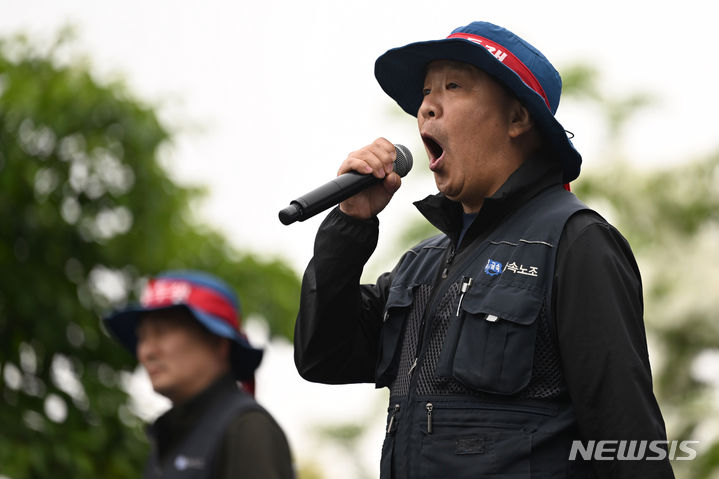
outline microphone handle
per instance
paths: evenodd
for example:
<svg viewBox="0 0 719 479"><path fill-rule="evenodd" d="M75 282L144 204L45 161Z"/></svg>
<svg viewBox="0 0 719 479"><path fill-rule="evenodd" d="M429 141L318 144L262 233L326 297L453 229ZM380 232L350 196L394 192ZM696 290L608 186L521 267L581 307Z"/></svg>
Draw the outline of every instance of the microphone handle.
<svg viewBox="0 0 719 479"><path fill-rule="evenodd" d="M298 221L304 221L352 196L373 184L383 181L371 175L365 175L354 171L350 171L339 176L327 183L292 201L289 206L279 211L279 219L285 226Z"/></svg>

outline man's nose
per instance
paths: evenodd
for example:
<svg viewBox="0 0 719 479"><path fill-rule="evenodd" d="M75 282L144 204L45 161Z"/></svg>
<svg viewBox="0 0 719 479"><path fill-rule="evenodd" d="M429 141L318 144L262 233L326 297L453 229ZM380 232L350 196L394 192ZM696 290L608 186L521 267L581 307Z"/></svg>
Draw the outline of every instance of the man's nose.
<svg viewBox="0 0 719 479"><path fill-rule="evenodd" d="M431 94L424 96L424 97L418 111L418 118L423 120L427 120L431 118L436 118L441 115L441 106L439 102L436 97Z"/></svg>
<svg viewBox="0 0 719 479"><path fill-rule="evenodd" d="M141 362L146 360L152 358L155 352L155 346L154 342L151 338L143 337L142 339L138 339L136 350L136 354L139 361Z"/></svg>

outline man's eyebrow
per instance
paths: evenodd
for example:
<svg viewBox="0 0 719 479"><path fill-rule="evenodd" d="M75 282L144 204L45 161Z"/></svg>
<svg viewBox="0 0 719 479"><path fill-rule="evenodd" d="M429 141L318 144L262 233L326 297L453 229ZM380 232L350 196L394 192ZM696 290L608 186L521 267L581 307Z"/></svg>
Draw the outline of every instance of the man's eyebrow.
<svg viewBox="0 0 719 479"><path fill-rule="evenodd" d="M468 63L451 60L439 60L437 61L431 62L427 66L425 70L425 74L436 68L441 65L444 66L446 65L449 69L454 70L460 72L469 72L467 73L481 72L481 70L475 66Z"/></svg>
<svg viewBox="0 0 719 479"><path fill-rule="evenodd" d="M473 65L467 63L451 61L448 66L452 69L460 71L469 72L474 72L479 71L479 69Z"/></svg>

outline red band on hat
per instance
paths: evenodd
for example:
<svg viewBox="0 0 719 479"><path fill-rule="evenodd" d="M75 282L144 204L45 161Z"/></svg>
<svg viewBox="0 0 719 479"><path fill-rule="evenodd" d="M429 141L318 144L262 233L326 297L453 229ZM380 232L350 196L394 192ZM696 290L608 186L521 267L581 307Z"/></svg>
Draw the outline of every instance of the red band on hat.
<svg viewBox="0 0 719 479"><path fill-rule="evenodd" d="M475 34L465 33L453 33L446 38L462 38L474 42L483 46L499 61L508 67L518 75L528 86L542 97L550 110L551 112L551 107L548 99L540 83L526 65L509 51L501 45L488 39Z"/></svg>
<svg viewBox="0 0 719 479"><path fill-rule="evenodd" d="M232 326L235 330L239 330L238 318L236 309L232 303L222 295L211 289L202 287L186 281L165 279L152 279L142 294L141 304L146 307L160 307L178 304L185 304L221 319Z"/></svg>

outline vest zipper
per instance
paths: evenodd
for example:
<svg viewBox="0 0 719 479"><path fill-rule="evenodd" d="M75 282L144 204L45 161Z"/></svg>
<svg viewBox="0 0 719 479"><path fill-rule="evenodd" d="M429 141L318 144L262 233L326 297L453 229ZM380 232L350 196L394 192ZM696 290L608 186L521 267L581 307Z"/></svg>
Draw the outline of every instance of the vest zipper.
<svg viewBox="0 0 719 479"><path fill-rule="evenodd" d="M424 356L426 343L424 336L426 332L425 327L428 320L433 321L435 310L455 280L459 279L459 274L461 269L449 275L449 268L455 258L456 250L453 245L445 262L445 266L442 272L442 279L451 278L448 282L444 283L443 287L434 289L430 300L423 314L423 318L420 328L416 350L415 358L408 372L409 378L408 392L405 401L409 402L414 395L413 391L416 387L417 377L412 374L418 364L419 358ZM432 411L433 407L432 403L427 403L425 406L427 413L427 430L430 435L433 429L432 420ZM484 247L480 247L460 265L468 265L480 254ZM467 289L471 286L471 278L462 277L462 284L469 282ZM399 410L399 405L395 405L395 411ZM413 413L413 408L407 412Z"/></svg>
<svg viewBox="0 0 719 479"><path fill-rule="evenodd" d="M394 410L391 416L390 415L390 420L387 429L387 434L390 434L394 421L395 417L399 411L400 409L400 404L398 403L394 405Z"/></svg>
<svg viewBox="0 0 719 479"><path fill-rule="evenodd" d="M412 377L411 376L414 370L417 365L418 361L418 356L415 356L415 358L413 362L408 371L408 376Z"/></svg>
<svg viewBox="0 0 719 479"><path fill-rule="evenodd" d="M432 296L424 312L422 321L418 337L418 342L414 360L408 372L409 382L408 393L405 400L408 400L413 395L412 391L416 386L416 378L413 373L417 366L419 358L424 355L426 343L425 338L427 321L434 318L435 309L439 304L451 285L452 281L446 283L444 288L434 290ZM455 257L456 249L452 246L445 262L445 267L442 273L442 278L446 279L450 276L448 270ZM462 275L462 293L466 293L473 281L472 279ZM432 423L431 414L432 406L430 402L427 409L428 415L427 421L428 431L430 434L432 430ZM484 248L479 248L476 252L469 257L463 264L470 264L474 259ZM452 274L452 280L459 276L458 271ZM395 410L399 409L397 405Z"/></svg>
<svg viewBox="0 0 719 479"><path fill-rule="evenodd" d="M429 402L426 404L427 416L427 433L430 434L432 433L432 416L433 404Z"/></svg>
<svg viewBox="0 0 719 479"><path fill-rule="evenodd" d="M433 299L424 312L418 336L418 341L414 360L408 372L408 375L411 379L412 374L418 363L418 359L422 350L424 339L425 329L428 317L428 311L434 303ZM451 246L446 260L445 261L445 265L441 275L442 279L447 279L448 275L448 270L452 263L456 254L456 247Z"/></svg>
<svg viewBox="0 0 719 479"><path fill-rule="evenodd" d="M455 256L456 250L455 246L451 246L448 257L447 258L445 262L445 266L442 272L442 279L446 279L448 276L448 270Z"/></svg>

